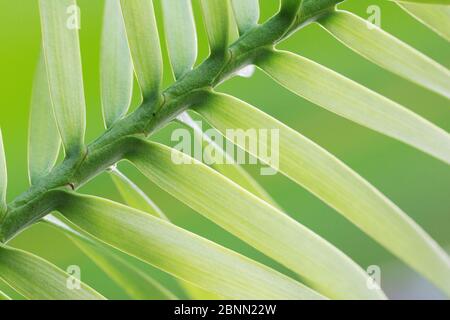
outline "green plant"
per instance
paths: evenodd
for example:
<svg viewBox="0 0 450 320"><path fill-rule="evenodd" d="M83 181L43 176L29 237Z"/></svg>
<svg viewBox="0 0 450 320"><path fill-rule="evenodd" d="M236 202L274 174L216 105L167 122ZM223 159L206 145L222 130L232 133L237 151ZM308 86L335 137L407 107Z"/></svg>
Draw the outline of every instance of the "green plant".
<svg viewBox="0 0 450 320"><path fill-rule="evenodd" d="M67 26L67 9L75 0L39 0L43 40L43 54L36 74L30 125L29 167L31 188L6 205L6 173L4 155L0 151L0 240L5 243L25 228L40 221L52 224L64 232L132 296L143 299L142 286L155 286L166 299L175 297L145 274L129 265L127 277L115 271L115 264L127 264L110 251L111 246L151 264L177 277L193 297L259 298L263 299L384 298L383 291L367 288L368 275L353 261L332 245L284 213L257 183L238 165L209 167L198 162L193 165L175 165L170 157L175 153L182 158L188 156L146 139L187 110L197 113L223 134L229 128L245 129L255 128L280 130L280 172L310 191L450 295L450 260L444 251L399 208L350 168L313 142L261 111L235 98L214 91L214 87L249 65L256 65L289 90L327 109L362 125L408 144L446 163L450 163L450 137L448 133L396 103L308 59L275 49L277 44L309 23L318 23L346 45L381 66L448 98L450 94L449 70L380 29L368 28L366 22L350 13L335 9L338 0L282 0L279 12L263 24L258 24L258 2L254 0L201 0L211 55L198 66L193 68L197 55L195 27L189 0L163 0L165 29L170 58L176 82L162 90L162 61L160 44L151 0L106 1L102 61L102 99L106 131L87 146L84 141L85 107L77 28ZM206 217L302 277L305 284L171 224L164 215L115 165L122 160L129 161L153 182ZM0 277L26 298L76 299L103 298L85 284L80 291L66 288L66 274L49 263L23 251L4 246L0 250ZM105 170L109 171L130 206L76 193L77 189ZM400 4L448 39L445 18L434 17L450 16L447 0L414 2L440 3L440 6L406 3ZM127 114L131 99L134 70L142 95L142 103L134 112ZM55 166L61 143L64 147L65 159ZM252 153L244 142L239 146ZM197 286L206 291L199 294Z"/></svg>

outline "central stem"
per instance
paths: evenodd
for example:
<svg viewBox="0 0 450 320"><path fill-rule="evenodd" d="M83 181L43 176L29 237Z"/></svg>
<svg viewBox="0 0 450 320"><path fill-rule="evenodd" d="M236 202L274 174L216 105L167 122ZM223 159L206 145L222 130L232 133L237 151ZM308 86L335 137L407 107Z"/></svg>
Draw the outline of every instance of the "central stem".
<svg viewBox="0 0 450 320"><path fill-rule="evenodd" d="M305 25L306 21L311 22L314 18L314 11L319 16L325 11L332 10L336 4L343 0L304 0L299 12L299 6L288 6L289 10L283 10L263 24L255 27L237 40L229 49L229 55L212 55L195 69L188 73L163 92L161 96L149 101L145 101L131 114L119 121L98 138L87 146L86 153L81 157L67 158L47 175L8 205L8 210L0 222L0 242L5 243L21 231L57 208L60 193L51 191L63 188L76 189L121 160L133 147L133 141L130 137L147 137L164 126L182 112L203 100L206 92L235 74L240 69L250 64L265 50L272 47L281 40L289 35L291 30Z"/></svg>

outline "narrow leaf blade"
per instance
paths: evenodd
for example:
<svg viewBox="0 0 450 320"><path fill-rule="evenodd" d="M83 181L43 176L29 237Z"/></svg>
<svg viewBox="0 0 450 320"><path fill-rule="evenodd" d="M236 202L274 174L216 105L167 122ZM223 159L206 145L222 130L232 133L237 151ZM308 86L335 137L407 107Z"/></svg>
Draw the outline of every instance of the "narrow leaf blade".
<svg viewBox="0 0 450 320"><path fill-rule="evenodd" d="M6 160L4 151L3 140L1 129L0 130L0 218L2 218L4 213L6 213L7 209L6 199L7 187L7 173Z"/></svg>
<svg viewBox="0 0 450 320"><path fill-rule="evenodd" d="M235 17L239 32L241 35L243 34L252 28L257 25L259 18L260 11L259 10L259 0L231 0L232 5Z"/></svg>
<svg viewBox="0 0 450 320"><path fill-rule="evenodd" d="M61 212L73 223L95 237L125 252L151 264L181 279L198 285L210 291L226 297L238 299L321 299L320 295L289 278L260 264L160 219L128 207L107 200L94 197L71 194L66 194ZM238 268L240 274L235 274Z"/></svg>
<svg viewBox="0 0 450 320"><path fill-rule="evenodd" d="M232 34L231 27L231 10L229 0L201 0L201 4L203 15L205 25L208 37L211 53L211 54L222 53L227 49L231 41Z"/></svg>
<svg viewBox="0 0 450 320"><path fill-rule="evenodd" d="M56 119L67 155L82 153L85 130L85 102L78 32L79 23L78 10L75 0L39 0L44 53L52 103Z"/></svg>
<svg viewBox="0 0 450 320"><path fill-rule="evenodd" d="M450 294L450 259L434 240L394 204L374 187L342 162L313 142L280 122L259 110L235 98L226 95L216 94L205 100L205 104L197 108L198 112L215 127L225 133L227 129L237 128L245 131L250 130L277 130L279 134L279 164L269 163L274 169L278 169L288 177L311 192L351 221L366 233L431 280L439 287ZM236 139L237 144L255 156L265 160L244 142ZM259 143L267 144L267 140L259 137Z"/></svg>
<svg viewBox="0 0 450 320"><path fill-rule="evenodd" d="M215 141L211 137L204 133L201 124L193 120L187 113L184 113L177 118L180 122L193 129L195 139L204 146L205 150L209 150L209 152L203 152L203 160L214 169L220 173L238 184L245 189L249 191L265 201L277 207L278 205L261 185L241 166L218 144L216 140L223 141L224 138L221 133L216 130L214 130ZM214 154L214 160L212 157L208 157L208 154ZM220 159L220 161L215 161L215 159Z"/></svg>
<svg viewBox="0 0 450 320"><path fill-rule="evenodd" d="M267 54L262 60L258 61L258 66L283 86L300 96L328 110L359 124L408 144L445 162L450 164L450 135L445 131L398 104L375 92L323 66L303 57L287 52L278 51Z"/></svg>
<svg viewBox="0 0 450 320"><path fill-rule="evenodd" d="M311 231L288 216L203 164L178 151L156 143L141 142L135 146L133 153L128 156L129 160L146 176L161 188L220 226L270 257L296 272L321 293L331 298L371 298L376 299L384 296L381 292L368 290L366 284L367 274L343 253ZM178 165L173 161L174 157L188 161L192 164Z"/></svg>
<svg viewBox="0 0 450 320"><path fill-rule="evenodd" d="M53 215L49 215L44 218L45 222L62 232L101 269L133 299L141 300L154 299L177 299L174 295L155 280L140 270L121 258L100 242L94 240L74 229Z"/></svg>
<svg viewBox="0 0 450 320"><path fill-rule="evenodd" d="M127 38L136 75L144 100L149 99L160 93L162 82L162 56L159 37L157 28L152 0L135 0L131 1L125 0L120 0L123 17L125 24Z"/></svg>
<svg viewBox="0 0 450 320"><path fill-rule="evenodd" d="M166 216L156 204L137 186L127 177L116 169L112 171L110 176L119 192L122 197L128 205L132 207L141 211L146 212L154 216L168 220Z"/></svg>
<svg viewBox="0 0 450 320"><path fill-rule="evenodd" d="M193 11L192 8L191 0L166 0L161 2L164 18L164 25L168 50L173 72L176 79L178 79L183 76L186 72L190 71L194 65L197 58L197 37Z"/></svg>
<svg viewBox="0 0 450 320"><path fill-rule="evenodd" d="M133 67L125 31L119 0L109 0L105 2L103 29L101 49L101 57L100 61L101 67L101 97L105 124L107 128L111 127L114 123L125 115L130 105L131 101L133 85Z"/></svg>
<svg viewBox="0 0 450 320"><path fill-rule="evenodd" d="M9 298L6 294L1 291L0 292L0 301L5 300L11 300L11 298Z"/></svg>
<svg viewBox="0 0 450 320"><path fill-rule="evenodd" d="M450 42L450 6L446 5L429 5L409 3L397 3L402 8L409 14L417 20L432 30L445 39Z"/></svg>
<svg viewBox="0 0 450 320"><path fill-rule="evenodd" d="M46 72L45 60L42 54L37 68L33 85L32 98L30 108L30 112L28 150L28 166L30 182L33 185L42 177L48 174L54 166L60 150L61 141L56 124L50 94Z"/></svg>
<svg viewBox="0 0 450 320"><path fill-rule="evenodd" d="M141 189L125 175L117 169L113 169L111 173L111 177L116 186L116 187L127 205L139 210L150 214L156 217L164 219L166 221L171 222L162 211L145 193L142 189ZM190 296L191 298L199 300L210 300L217 299L217 296L188 282L180 280L180 284L183 288Z"/></svg>
<svg viewBox="0 0 450 320"><path fill-rule="evenodd" d="M349 12L338 10L328 15L320 20L320 24L329 32L340 41L351 49L385 69L401 76L445 97L450 98L450 71L420 52L389 34L376 26L357 16Z"/></svg>
<svg viewBox="0 0 450 320"><path fill-rule="evenodd" d="M43 259L29 253L19 250L7 247L0 247L0 278L22 295L28 299L49 300L101 300L105 298L83 283L80 284L80 289L69 289L67 284L70 279L69 275Z"/></svg>
<svg viewBox="0 0 450 320"><path fill-rule="evenodd" d="M120 258L112 254L108 253L106 249L86 245L78 240L72 238L72 241L116 283L133 299L138 300L177 300L176 296L164 287L157 281L140 270L129 264Z"/></svg>

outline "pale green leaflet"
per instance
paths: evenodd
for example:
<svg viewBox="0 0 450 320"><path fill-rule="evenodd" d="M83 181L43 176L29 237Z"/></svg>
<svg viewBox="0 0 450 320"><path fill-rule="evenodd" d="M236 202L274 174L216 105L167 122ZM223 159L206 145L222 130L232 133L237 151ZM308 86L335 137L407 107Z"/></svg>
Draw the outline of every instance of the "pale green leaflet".
<svg viewBox="0 0 450 320"><path fill-rule="evenodd" d="M76 280L63 268L8 243L16 235L40 222L51 224L68 237L128 297L135 299L340 299L387 299L383 287L374 289L368 285L372 279L363 266L354 261L346 247L338 246L279 205L279 199L258 183L262 179L234 158L223 145L214 142L192 119L199 117L207 121L216 135L225 138L228 130L277 130L280 139L278 163L269 161L242 142L232 140L232 146L246 151L265 165L287 177L338 212L450 296L450 258L433 238L398 205L391 201L389 189L383 194L362 174L305 135L302 130L295 131L277 119L235 97L221 93L219 84L256 66L266 75L297 95L318 106L376 132L404 143L448 167L450 163L450 134L396 99L394 90L390 98L310 59L289 51L289 43L280 48L279 43L313 23L319 24L318 32L327 33L367 60L427 90L438 99L450 98L450 72L441 61L430 59L423 48L415 48L384 30L367 24L363 18L337 7L343 0L280 0L278 13L267 15L257 0L167 0L105 0L99 60L100 97L87 99L90 108L102 108L105 130L96 138L87 130L89 141L85 141L87 114L82 62L83 38L90 30L81 29L85 2L79 7L75 0L38 0L42 38L41 55L35 72L30 109L28 164L30 188L20 196L11 184L7 195L8 180L16 179L14 157L8 162L12 139L0 130L0 279L21 297L28 299L104 299L103 290L78 280L79 290L71 290L69 280ZM233 236L256 255L245 255L239 248L225 245L181 227L155 194L140 181L134 181L135 173L177 203L183 203ZM450 1L446 0L407 0L396 3L448 45ZM194 131L199 145L209 145L210 150L230 163L214 163L214 158L195 159L177 149L153 140L169 124ZM117 192L109 199L80 193L80 188L105 172L109 173ZM9 300L8 293L0 292L0 300ZM158 279L152 272L162 272L165 280ZM259 146L268 147L268 141L259 141ZM140 91L133 93L134 79ZM186 162L175 163L174 156Z"/></svg>

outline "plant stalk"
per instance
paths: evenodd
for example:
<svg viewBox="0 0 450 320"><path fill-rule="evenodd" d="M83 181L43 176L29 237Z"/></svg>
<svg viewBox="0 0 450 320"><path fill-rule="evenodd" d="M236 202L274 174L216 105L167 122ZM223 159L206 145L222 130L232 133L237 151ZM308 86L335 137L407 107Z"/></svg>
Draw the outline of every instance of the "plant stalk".
<svg viewBox="0 0 450 320"><path fill-rule="evenodd" d="M0 242L5 243L26 228L58 208L61 193L56 190L65 189L75 190L124 158L128 152L132 151L134 146L132 137L146 138L159 129L163 127L187 109L205 99L205 94L220 83L233 76L237 70L251 64L268 48L273 48L275 44L288 36L292 30L296 30L306 25L307 21L313 21L315 11L319 17L324 11L331 9L342 0L298 0L298 6L291 6L293 10L283 10L263 24L256 26L243 35L233 44L228 49L230 53L225 60L220 56L212 55L196 68L187 73L168 88L159 96L142 102L141 106L132 113L112 126L98 138L88 145L86 153L81 156L75 156L68 157L48 174L9 204L6 214L0 217Z"/></svg>

